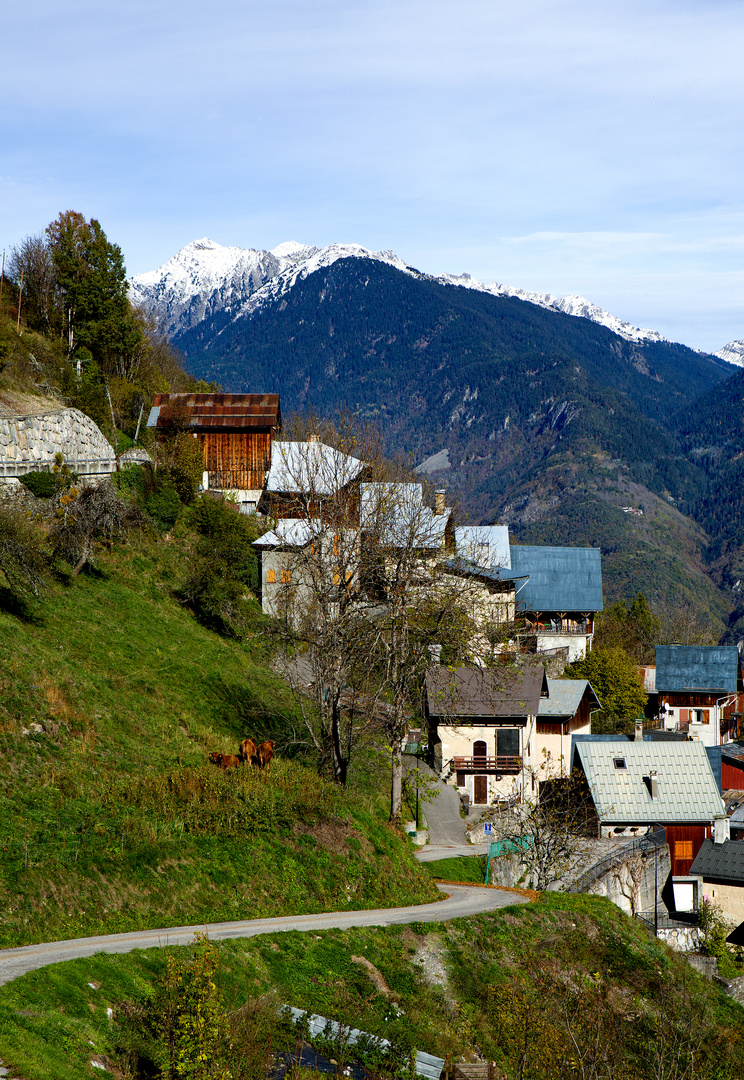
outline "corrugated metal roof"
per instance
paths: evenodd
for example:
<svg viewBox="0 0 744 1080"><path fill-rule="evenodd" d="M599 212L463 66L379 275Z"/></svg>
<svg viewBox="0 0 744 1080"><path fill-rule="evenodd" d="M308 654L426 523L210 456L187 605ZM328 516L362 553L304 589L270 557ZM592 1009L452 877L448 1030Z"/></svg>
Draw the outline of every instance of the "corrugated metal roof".
<svg viewBox="0 0 744 1080"><path fill-rule="evenodd" d="M390 1042L383 1037L371 1035L356 1028L351 1028L317 1014L312 1014L294 1007L288 1007L295 1023L307 1017L309 1034L313 1039L320 1035L330 1039L342 1037L344 1042L353 1045L362 1039L384 1048L390 1047ZM417 1075L423 1076L430 1080L439 1080L446 1060L418 1051L415 1055L415 1071Z"/></svg>
<svg viewBox="0 0 744 1080"><path fill-rule="evenodd" d="M489 526L468 526L460 527L455 530L455 536L458 555L473 562L482 567L510 569L511 561L508 527L499 525Z"/></svg>
<svg viewBox="0 0 744 1080"><path fill-rule="evenodd" d="M375 483L361 484L360 522L366 532L373 532L377 543L385 548L439 548L444 544L446 529L452 513L449 507L441 515L424 505L422 487L417 483Z"/></svg>
<svg viewBox="0 0 744 1080"><path fill-rule="evenodd" d="M662 824L703 822L708 823L724 813L724 806L704 746L698 742L633 742L620 738L615 742L574 740L574 750L583 767L600 820L609 824L646 823L656 821ZM648 779L651 768L657 770L658 798L652 800ZM616 768L615 759L624 760L625 768Z"/></svg>
<svg viewBox="0 0 744 1080"><path fill-rule="evenodd" d="M266 482L266 491L277 494L309 494L326 498L338 491L361 473L365 466L359 459L341 452L320 442L273 442L270 468Z"/></svg>
<svg viewBox="0 0 744 1080"><path fill-rule="evenodd" d="M519 594L520 607L526 611L538 612L557 611L597 612L603 610L602 587L601 551L597 548L525 546L511 545L510 550L511 568L513 573L529 575L529 580Z"/></svg>
<svg viewBox="0 0 744 1080"><path fill-rule="evenodd" d="M441 666L430 669L426 674L425 689L429 714L446 722L456 718L489 717L524 717L537 714L541 695L548 690L543 665L529 665L516 670L506 667L502 669L460 668L454 670Z"/></svg>
<svg viewBox="0 0 744 1080"><path fill-rule="evenodd" d="M483 581L496 583L501 582L513 582L526 580L527 575L517 575L507 569L498 567L489 568L481 566L467 559L458 556L443 563L444 568L458 574L475 577Z"/></svg>
<svg viewBox="0 0 744 1080"><path fill-rule="evenodd" d="M717 845L712 839L705 839L700 850L690 868L690 874L701 875L705 879L714 879L726 881L736 884L744 884L744 841L729 840Z"/></svg>
<svg viewBox="0 0 744 1080"><path fill-rule="evenodd" d="M256 547L305 547L315 535L319 534L321 530L320 522L306 519L280 519L274 530L263 535L253 542Z"/></svg>
<svg viewBox="0 0 744 1080"><path fill-rule="evenodd" d="M573 717L578 710L585 693L589 694L591 699L590 708L601 708L595 691L588 680L571 680L553 679L547 678L549 697L540 699L538 712L538 716L543 718L556 717Z"/></svg>
<svg viewBox="0 0 744 1080"><path fill-rule="evenodd" d="M165 428L175 417L179 417L185 425L194 430L231 431L249 428L275 428L282 425L279 394L207 394L164 393L156 395L148 420L147 427Z"/></svg>
<svg viewBox="0 0 744 1080"><path fill-rule="evenodd" d="M737 646L694 646L670 645L656 647L656 690L664 692L680 692L692 690L702 690L726 692L735 692L741 685L741 668Z"/></svg>

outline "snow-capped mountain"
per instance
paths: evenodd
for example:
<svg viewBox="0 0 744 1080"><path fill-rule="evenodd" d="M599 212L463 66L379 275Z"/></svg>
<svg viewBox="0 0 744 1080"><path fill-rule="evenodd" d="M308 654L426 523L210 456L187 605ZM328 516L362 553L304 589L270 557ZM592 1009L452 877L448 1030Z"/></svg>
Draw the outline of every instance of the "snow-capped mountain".
<svg viewBox="0 0 744 1080"><path fill-rule="evenodd" d="M288 241L268 251L222 246L206 238L188 244L157 270L135 276L130 280L131 300L154 318L164 333L172 338L219 312L230 321L252 313L267 303L277 300L300 280L340 259L358 257L386 263L405 273L445 284L518 299L573 316L582 317L601 324L627 340L635 342L656 342L666 340L656 331L634 327L578 295L563 297L532 292L496 283L484 284L467 274L434 276L421 274L390 251L375 252L356 244L333 244L321 249Z"/></svg>
<svg viewBox="0 0 744 1080"><path fill-rule="evenodd" d="M713 354L721 359L737 366L744 367L744 340L738 340L729 343Z"/></svg>

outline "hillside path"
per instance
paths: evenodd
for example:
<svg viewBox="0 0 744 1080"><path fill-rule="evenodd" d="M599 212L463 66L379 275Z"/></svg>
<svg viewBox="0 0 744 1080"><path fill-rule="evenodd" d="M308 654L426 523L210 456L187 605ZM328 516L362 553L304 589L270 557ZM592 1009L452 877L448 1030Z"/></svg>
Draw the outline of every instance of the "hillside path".
<svg viewBox="0 0 744 1080"><path fill-rule="evenodd" d="M283 931L308 931L373 926L385 926L421 922L437 922L484 913L509 905L528 902L525 897L504 890L439 883L438 888L447 895L439 902L398 908L324 913L159 929L61 941L0 950L0 986L28 972L48 965L100 953L124 953L137 949L189 944L197 933L206 932L212 941L248 937Z"/></svg>
<svg viewBox="0 0 744 1080"><path fill-rule="evenodd" d="M450 857L479 855L487 852L486 844L477 845L468 843L466 832L466 821L460 815L460 796L453 786L442 781L433 769L421 761L407 756L405 761L410 763L435 784L437 794L433 801L424 803L422 808L429 831L429 843L416 852L416 858L422 863Z"/></svg>

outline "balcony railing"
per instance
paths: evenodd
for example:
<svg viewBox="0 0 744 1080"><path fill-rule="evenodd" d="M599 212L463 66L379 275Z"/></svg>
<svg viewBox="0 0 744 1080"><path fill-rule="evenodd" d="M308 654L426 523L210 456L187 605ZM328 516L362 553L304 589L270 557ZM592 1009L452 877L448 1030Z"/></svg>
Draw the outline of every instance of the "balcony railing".
<svg viewBox="0 0 744 1080"><path fill-rule="evenodd" d="M511 756L501 755L493 757L478 756L474 757L457 756L452 759L452 770L456 772L491 773L516 773L522 770L522 756Z"/></svg>
<svg viewBox="0 0 744 1080"><path fill-rule="evenodd" d="M526 624L523 633L527 634L546 635L554 636L557 635L584 635L593 633L591 624L586 622L580 623L565 623Z"/></svg>

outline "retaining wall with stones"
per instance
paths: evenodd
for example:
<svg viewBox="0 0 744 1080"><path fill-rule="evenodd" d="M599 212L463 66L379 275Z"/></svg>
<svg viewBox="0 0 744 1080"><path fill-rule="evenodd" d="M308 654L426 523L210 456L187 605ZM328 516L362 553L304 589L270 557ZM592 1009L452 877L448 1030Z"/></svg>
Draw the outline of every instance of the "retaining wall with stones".
<svg viewBox="0 0 744 1080"><path fill-rule="evenodd" d="M94 421L76 409L64 408L36 415L0 416L0 479L17 477L31 471L50 470L54 462L55 454L61 453L70 469L82 477L108 475L115 470L116 464L112 448Z"/></svg>

